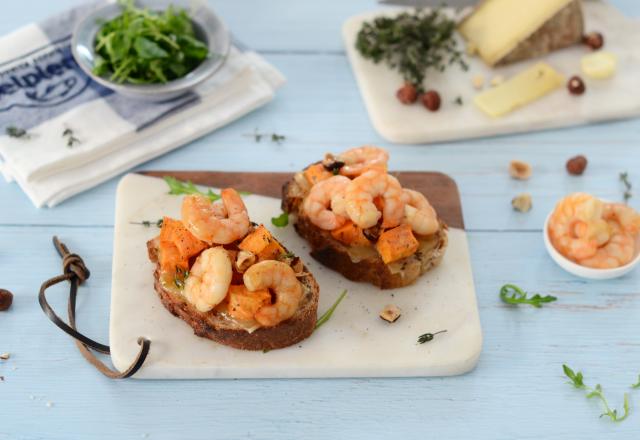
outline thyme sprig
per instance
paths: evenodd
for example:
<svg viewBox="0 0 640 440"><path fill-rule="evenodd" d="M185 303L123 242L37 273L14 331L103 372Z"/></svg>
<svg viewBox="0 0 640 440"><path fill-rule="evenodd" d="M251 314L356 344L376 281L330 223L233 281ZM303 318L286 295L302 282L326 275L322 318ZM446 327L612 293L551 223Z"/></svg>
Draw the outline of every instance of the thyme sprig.
<svg viewBox="0 0 640 440"><path fill-rule="evenodd" d="M441 330L433 333L425 333L419 336L417 340L418 345L419 344L423 344L432 340L433 340L436 335L447 332L446 328L445 330Z"/></svg>
<svg viewBox="0 0 640 440"><path fill-rule="evenodd" d="M624 203L628 203L628 201L633 195L631 189L632 191L632 185L629 180L628 177L628 172L622 172L620 173L619 174L619 179L622 183L624 186L624 190L623 195Z"/></svg>
<svg viewBox="0 0 640 440"><path fill-rule="evenodd" d="M205 192L202 191L198 188L190 181L182 181L171 176L164 176L163 178L169 187L169 194L174 195L182 195L199 194L209 198L210 201L214 202L220 199L220 195L214 192L210 189Z"/></svg>
<svg viewBox="0 0 640 440"><path fill-rule="evenodd" d="M377 63L383 62L393 69L398 71L407 83L414 85L420 92L424 91L423 83L428 71L432 69L441 72L449 66L457 64L464 70L468 70L468 65L463 59L463 53L457 48L457 42L454 37L456 25L455 21L447 17L438 7L429 11L417 9L411 13L405 12L393 17L378 17L363 24L357 36L356 47L363 57Z"/></svg>
<svg viewBox="0 0 640 440"><path fill-rule="evenodd" d="M262 133L257 130L259 129L254 129L254 132L250 134L246 134L243 136L253 137L256 143L260 143L263 138L269 138L273 142L279 145L285 140L286 140L286 136L275 133Z"/></svg>
<svg viewBox="0 0 640 440"><path fill-rule="evenodd" d="M10 137L21 139L28 139L32 136L25 129L14 126L7 126L5 129L5 133Z"/></svg>
<svg viewBox="0 0 640 440"><path fill-rule="evenodd" d="M145 227L155 226L159 228L161 228L163 224L163 219L159 219L154 221L148 220L144 220L140 222L128 222L131 224L137 225L141 225Z"/></svg>
<svg viewBox="0 0 640 440"><path fill-rule="evenodd" d="M537 293L529 298L526 292L519 287L513 284L504 284L500 290L500 297L503 302L513 305L524 304L528 304L539 309L543 304L556 301L557 297L549 295L544 296L544 297Z"/></svg>
<svg viewBox="0 0 640 440"><path fill-rule="evenodd" d="M74 131L70 128L66 127L62 133L62 137L66 139L66 146L71 149L74 145L79 144L81 143L80 139L76 137Z"/></svg>
<svg viewBox="0 0 640 440"><path fill-rule="evenodd" d="M563 370L565 375L570 379L571 383L575 388L583 390L587 392L586 397L591 398L596 397L602 402L605 412L600 415L600 417L606 416L610 418L611 421L618 422L622 421L628 417L630 408L628 398L628 393L624 393L624 399L623 408L624 412L621 416L616 409L611 409L604 395L602 386L598 383L593 389L584 383L584 378L582 373L578 371L576 374L570 367L563 363Z"/></svg>
<svg viewBox="0 0 640 440"><path fill-rule="evenodd" d="M338 298L334 303L317 321L314 330L318 329L330 319L335 310L342 301L347 293L346 289L342 291L342 292Z"/></svg>

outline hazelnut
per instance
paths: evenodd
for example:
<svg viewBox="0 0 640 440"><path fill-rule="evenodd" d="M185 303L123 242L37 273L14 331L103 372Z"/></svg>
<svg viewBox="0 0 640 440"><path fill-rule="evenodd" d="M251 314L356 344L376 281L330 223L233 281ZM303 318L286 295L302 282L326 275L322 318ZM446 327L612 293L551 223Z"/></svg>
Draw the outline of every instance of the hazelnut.
<svg viewBox="0 0 640 440"><path fill-rule="evenodd" d="M236 268L239 273L243 273L252 265L256 262L256 255L249 251L240 250L237 255L235 264Z"/></svg>
<svg viewBox="0 0 640 440"><path fill-rule="evenodd" d="M345 161L341 161L331 153L327 153L324 158L322 162L323 167L328 171L335 173L333 174L338 174L340 169L345 165Z"/></svg>
<svg viewBox="0 0 640 440"><path fill-rule="evenodd" d="M532 174L532 167L527 163L522 161L516 160L511 160L509 167L509 173L512 178L519 180L526 180L530 178Z"/></svg>
<svg viewBox="0 0 640 440"><path fill-rule="evenodd" d="M492 87L495 87L501 84L505 81L505 79L503 75L496 75L491 79L490 83Z"/></svg>
<svg viewBox="0 0 640 440"><path fill-rule="evenodd" d="M0 360L6 360L10 359L10 353L6 352L8 353L4 353L0 354Z"/></svg>
<svg viewBox="0 0 640 440"><path fill-rule="evenodd" d="M578 76L573 76L568 80L567 87L568 89L571 94L576 95L582 95L585 91L586 88L584 83L582 79Z"/></svg>
<svg viewBox="0 0 640 440"><path fill-rule="evenodd" d="M474 75L472 79L472 83L473 87L477 90L479 90L483 88L485 83L485 79L483 75L479 74L475 75Z"/></svg>
<svg viewBox="0 0 640 440"><path fill-rule="evenodd" d="M13 299L13 294L9 291L4 289L0 289L0 311L5 311L9 309L11 307Z"/></svg>
<svg viewBox="0 0 640 440"><path fill-rule="evenodd" d="M405 83L402 87L397 90L396 95L398 99L401 103L406 104L406 105L415 103L417 99L418 95L416 87L410 83Z"/></svg>
<svg viewBox="0 0 640 440"><path fill-rule="evenodd" d="M391 304L385 306L379 315L382 319L390 323L395 322L401 315L401 309L396 306Z"/></svg>
<svg viewBox="0 0 640 440"><path fill-rule="evenodd" d="M582 43L588 46L593 50L596 50L601 48L604 44L604 38L602 34L598 32L591 32L582 36Z"/></svg>
<svg viewBox="0 0 640 440"><path fill-rule="evenodd" d="M530 194L526 193L522 193L513 198L511 202L513 209L522 212L527 212L531 210L532 206L532 198Z"/></svg>
<svg viewBox="0 0 640 440"><path fill-rule="evenodd" d="M294 257L290 265L296 274L299 274L303 272L304 266L303 262L298 256Z"/></svg>
<svg viewBox="0 0 640 440"><path fill-rule="evenodd" d="M587 166L588 162L586 157L582 155L578 155L568 160L566 164L566 168L569 174L574 175L582 175Z"/></svg>
<svg viewBox="0 0 640 440"><path fill-rule="evenodd" d="M434 112L439 109L441 104L441 100L440 95L435 90L430 90L426 92L421 96L422 105L430 111Z"/></svg>

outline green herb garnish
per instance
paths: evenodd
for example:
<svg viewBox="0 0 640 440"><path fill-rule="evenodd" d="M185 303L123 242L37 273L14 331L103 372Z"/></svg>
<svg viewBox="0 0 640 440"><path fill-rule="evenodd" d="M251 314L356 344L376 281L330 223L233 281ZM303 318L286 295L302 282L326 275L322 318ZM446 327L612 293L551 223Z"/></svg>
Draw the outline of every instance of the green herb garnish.
<svg viewBox="0 0 640 440"><path fill-rule="evenodd" d="M628 393L624 393L624 401L623 406L624 412L622 416L619 416L616 409L611 410L604 395L602 386L598 383L593 389L584 383L584 378L582 372L574 372L570 367L563 363L563 369L564 373L571 381L570 383L577 389L585 390L587 393L586 397L588 398L597 397L603 404L605 411L600 417L606 416L615 422L619 422L627 418L629 411Z"/></svg>
<svg viewBox="0 0 640 440"><path fill-rule="evenodd" d="M464 70L468 70L468 66L462 58L462 53L457 47L457 43L454 37L456 26L455 21L448 18L439 8L429 11L417 10L412 13L406 12L393 17L378 17L369 22L364 23L357 36L356 47L363 57L377 63L383 61L391 68L399 71L406 82L415 86L420 93L424 90L423 84L427 71L431 69L442 72L450 65L457 64Z"/></svg>
<svg viewBox="0 0 640 440"><path fill-rule="evenodd" d="M149 227L153 225L159 228L161 228L163 224L163 219L159 219L155 221L146 220L139 222L129 222L130 224L141 225L145 227Z"/></svg>
<svg viewBox="0 0 640 440"><path fill-rule="evenodd" d="M220 195L214 192L210 189L205 193L199 189L190 181L185 182L175 178L171 176L164 176L163 178L169 187L169 194L174 195L182 195L197 194L202 195L208 198L212 202L216 201L220 199Z"/></svg>
<svg viewBox="0 0 640 440"><path fill-rule="evenodd" d="M189 270L182 269L181 267L177 266L176 265L176 270L174 278L174 283L177 288L182 289L184 288L186 279L189 277Z"/></svg>
<svg viewBox="0 0 640 440"><path fill-rule="evenodd" d="M625 204L629 202L628 201L632 196L632 191L631 193L632 186L628 179L628 172L621 172L619 175L619 180L623 183L624 187L624 191L623 196Z"/></svg>
<svg viewBox="0 0 640 440"><path fill-rule="evenodd" d="M430 341L434 339L435 335L447 332L447 330L443 330L432 333L427 333L423 334L418 337L417 342L419 344L423 344Z"/></svg>
<svg viewBox="0 0 640 440"><path fill-rule="evenodd" d="M80 140L75 136L74 131L70 128L65 128L62 134L62 137L66 139L66 147L71 148L75 145L80 143Z"/></svg>
<svg viewBox="0 0 640 440"><path fill-rule="evenodd" d="M10 137L22 139L28 139L31 137L30 135L25 129L14 126L7 126L5 130L5 133Z"/></svg>
<svg viewBox="0 0 640 440"><path fill-rule="evenodd" d="M288 224L288 213L284 212L283 212L277 217L275 217L271 218L271 221L274 226L279 227L286 227Z"/></svg>
<svg viewBox="0 0 640 440"><path fill-rule="evenodd" d="M348 290L344 289L338 298L334 303L317 321L314 330L318 329L330 319L333 313L338 306L346 295Z"/></svg>
<svg viewBox="0 0 640 440"><path fill-rule="evenodd" d="M500 297L503 302L514 305L523 304L528 304L540 309L543 303L549 303L557 300L557 298L551 295L543 296L536 294L531 297L527 297L527 292L523 291L520 287L512 284L505 284L500 290Z"/></svg>
<svg viewBox="0 0 640 440"><path fill-rule="evenodd" d="M200 65L209 55L209 50L206 44L197 38L192 22L186 10L169 6L166 10L159 12L135 7L133 0L119 0L123 12L119 16L102 24L95 38L96 62L93 71L96 75L107 77L112 81L119 83L126 82L136 84L165 83L183 77Z"/></svg>
<svg viewBox="0 0 640 440"><path fill-rule="evenodd" d="M275 133L262 133L257 130L259 129L254 129L254 132L250 134L246 134L244 136L253 137L256 143L260 143L263 138L270 138L271 141L280 144L287 138L283 135Z"/></svg>
<svg viewBox="0 0 640 440"><path fill-rule="evenodd" d="M464 104L463 100L461 96L457 96L455 100L454 99L454 103L460 106L462 106Z"/></svg>
<svg viewBox="0 0 640 440"><path fill-rule="evenodd" d="M638 381L634 384L631 385L631 388L635 389L639 389L640 387L640 375L638 375Z"/></svg>

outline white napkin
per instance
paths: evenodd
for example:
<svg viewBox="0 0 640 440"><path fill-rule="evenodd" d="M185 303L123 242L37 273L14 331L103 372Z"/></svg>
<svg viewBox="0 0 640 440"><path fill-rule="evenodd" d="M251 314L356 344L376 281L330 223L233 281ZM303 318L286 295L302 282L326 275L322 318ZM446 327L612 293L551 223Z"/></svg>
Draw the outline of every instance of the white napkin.
<svg viewBox="0 0 640 440"><path fill-rule="evenodd" d="M162 104L133 101L114 94L89 80L69 57L69 36L60 32L60 28L69 29L69 20L77 20L82 13L75 8L38 25L29 25L0 40L0 127L3 131L0 135L0 169L7 180L15 180L37 207L55 205L72 196L224 125L263 105L273 98L275 90L285 82L280 72L255 53L233 47L223 67L212 77L187 96ZM28 129L29 139L12 138L4 134L5 128L11 125ZM61 134L66 127L72 128L80 143L68 148ZM60 73L67 66L72 66L58 77L47 70L50 64L55 64L51 71Z"/></svg>

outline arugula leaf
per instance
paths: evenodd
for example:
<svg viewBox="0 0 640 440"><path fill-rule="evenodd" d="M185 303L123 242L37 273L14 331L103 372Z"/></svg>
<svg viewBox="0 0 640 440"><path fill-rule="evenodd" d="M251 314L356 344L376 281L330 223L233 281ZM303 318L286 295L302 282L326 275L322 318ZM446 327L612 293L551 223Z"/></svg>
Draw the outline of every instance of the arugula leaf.
<svg viewBox="0 0 640 440"><path fill-rule="evenodd" d="M345 288L342 292L338 298L335 302L317 321L315 326L314 331L318 329L330 319L333 313L338 306L347 294L347 290Z"/></svg>
<svg viewBox="0 0 640 440"><path fill-rule="evenodd" d="M180 195L199 194L209 198L210 201L214 202L220 199L220 195L214 192L210 189L205 193L199 189L190 181L183 182L171 176L164 176L163 178L169 187L169 194L174 195Z"/></svg>
<svg viewBox="0 0 640 440"><path fill-rule="evenodd" d="M638 381L634 384L631 385L631 388L638 389L640 388L640 375L638 375Z"/></svg>
<svg viewBox="0 0 640 440"><path fill-rule="evenodd" d="M532 307L540 308L543 304L553 302L557 300L557 298L551 295L543 296L536 294L531 297L527 297L527 293L517 286L512 284L504 284L500 290L500 297L503 302L514 305L521 304L528 304L534 306Z"/></svg>
<svg viewBox="0 0 640 440"><path fill-rule="evenodd" d="M122 10L120 15L110 20L102 22L95 38L94 45L96 53L96 62L93 69L94 73L120 83L126 82L136 84L165 83L183 77L202 63L210 55L208 46L197 37L190 17L184 9L177 9L171 6L161 12L137 8L132 0L119 0Z"/></svg>
<svg viewBox="0 0 640 440"><path fill-rule="evenodd" d="M277 227L286 227L288 224L288 213L284 212L283 212L277 217L272 217L271 220L272 224Z"/></svg>
<svg viewBox="0 0 640 440"><path fill-rule="evenodd" d="M628 417L630 409L627 392L624 395L624 399L623 408L624 412L622 416L619 416L617 409L611 409L604 395L603 389L600 384L596 384L595 388L591 388L584 383L582 372L575 372L567 365L563 363L563 373L572 381L570 382L575 388L587 391L586 398L598 398L603 404L605 412L600 415L600 417L607 416L612 420L610 421L618 422L622 421Z"/></svg>

